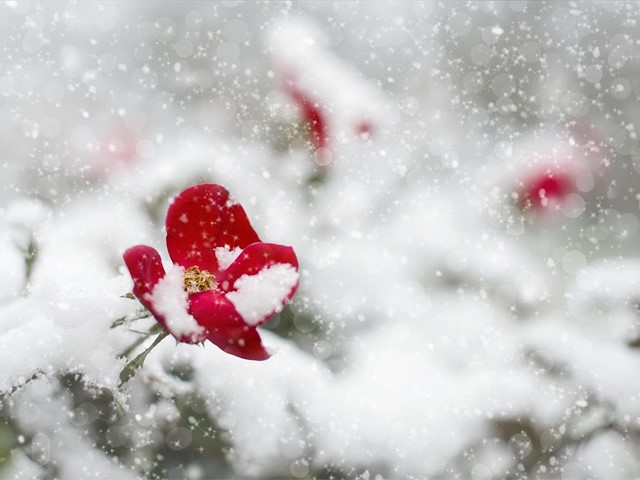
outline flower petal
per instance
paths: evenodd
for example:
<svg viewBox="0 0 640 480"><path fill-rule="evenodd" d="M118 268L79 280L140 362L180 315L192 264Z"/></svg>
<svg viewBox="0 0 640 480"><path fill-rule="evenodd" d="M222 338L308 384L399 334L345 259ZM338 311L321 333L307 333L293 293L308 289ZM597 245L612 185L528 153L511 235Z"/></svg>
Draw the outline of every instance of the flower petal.
<svg viewBox="0 0 640 480"><path fill-rule="evenodd" d="M216 276L216 281L220 290L224 292L232 291L236 280L244 275L255 275L263 269L276 264L288 264L297 270L298 266L297 257L292 247L262 242L258 242L252 244L245 248L235 261L225 270L220 272Z"/></svg>
<svg viewBox="0 0 640 480"><path fill-rule="evenodd" d="M260 337L255 328L246 325L231 302L221 293L214 291L206 291L193 294L190 298L190 313L208 332L207 338L225 352L243 358L253 360L265 360L270 356L262 344Z"/></svg>
<svg viewBox="0 0 640 480"><path fill-rule="evenodd" d="M227 300L223 294L214 290L210 290L192 294L189 299L189 312L196 320L199 324L205 328L208 332L212 332L233 337L239 335L244 328L244 323L231 302Z"/></svg>
<svg viewBox="0 0 640 480"><path fill-rule="evenodd" d="M259 242L249 245L228 268L217 275L218 288L226 294L227 299L231 302L246 324L256 326L265 322L281 309L292 297L298 286L298 264L296 255L292 248L280 245Z"/></svg>
<svg viewBox="0 0 640 480"><path fill-rule="evenodd" d="M165 276L165 271L163 267L160 254L154 248L144 245L137 245L126 250L123 255L124 260L131 275L134 282L133 293L144 303L143 297L151 292L159 280Z"/></svg>
<svg viewBox="0 0 640 480"><path fill-rule="evenodd" d="M250 328L240 337L235 339L234 343L228 343L225 345L216 342L216 339L209 337L209 340L227 353L244 359L260 361L268 359L271 355L267 351L262 343L261 338L256 328Z"/></svg>
<svg viewBox="0 0 640 480"><path fill-rule="evenodd" d="M229 193L224 187L214 184L200 184L188 188L176 196L169 208L166 220L167 246L171 260L187 269L195 265L214 274L219 271L218 261L214 250L218 247L243 248L252 243L259 241L259 237L253 229L241 205L229 199Z"/></svg>
<svg viewBox="0 0 640 480"><path fill-rule="evenodd" d="M157 284L165 275L165 271L162 263L160 254L154 248L144 245L137 245L126 250L123 255L125 262L134 282L133 293L139 300L153 315L162 326L167 329L165 318L155 310L153 303L149 299L154 288Z"/></svg>
<svg viewBox="0 0 640 480"><path fill-rule="evenodd" d="M324 115L317 102L314 101L301 90L293 85L289 90L289 94L300 109L304 120L309 129L311 146L316 150L323 148L328 148L329 141L327 123Z"/></svg>

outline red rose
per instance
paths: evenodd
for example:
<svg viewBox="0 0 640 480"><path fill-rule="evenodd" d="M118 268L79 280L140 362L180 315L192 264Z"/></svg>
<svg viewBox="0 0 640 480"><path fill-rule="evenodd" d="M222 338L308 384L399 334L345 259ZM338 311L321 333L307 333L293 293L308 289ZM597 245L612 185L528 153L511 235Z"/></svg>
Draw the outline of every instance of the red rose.
<svg viewBox="0 0 640 480"><path fill-rule="evenodd" d="M188 188L176 196L169 208L166 220L167 248L174 266L166 273L159 253L152 247L140 245L130 248L122 255L134 281L133 293L152 313L159 323L180 342L197 343L207 339L229 354L252 360L264 360L270 356L264 347L256 327L265 322L280 310L292 297L298 287L297 258L291 247L261 242L251 225L242 206L229 198L229 192L223 187L213 184L202 184Z"/></svg>

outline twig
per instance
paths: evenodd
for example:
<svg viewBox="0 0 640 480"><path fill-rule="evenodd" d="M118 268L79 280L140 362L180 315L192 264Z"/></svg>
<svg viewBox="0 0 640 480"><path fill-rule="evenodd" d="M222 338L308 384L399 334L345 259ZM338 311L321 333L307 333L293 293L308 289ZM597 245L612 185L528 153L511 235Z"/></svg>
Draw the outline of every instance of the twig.
<svg viewBox="0 0 640 480"><path fill-rule="evenodd" d="M151 315L149 311L145 309L141 309L131 315L121 317L117 319L112 323L111 328L114 328L121 325L138 320L150 317Z"/></svg>

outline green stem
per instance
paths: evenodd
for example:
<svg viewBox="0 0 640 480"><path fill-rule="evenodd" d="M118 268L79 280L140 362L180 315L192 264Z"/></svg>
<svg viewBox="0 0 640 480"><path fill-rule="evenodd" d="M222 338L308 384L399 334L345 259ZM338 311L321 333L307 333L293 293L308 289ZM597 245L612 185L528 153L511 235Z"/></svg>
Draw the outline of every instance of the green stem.
<svg viewBox="0 0 640 480"><path fill-rule="evenodd" d="M156 324L152 326L148 332L144 332L144 336L138 339L125 350L120 354L120 357L126 357L134 351L137 347L143 343L151 336L155 334L164 332L166 333L160 324Z"/></svg>
<svg viewBox="0 0 640 480"><path fill-rule="evenodd" d="M151 345L127 364L120 373L120 377L119 386L121 386L129 380L135 374L136 370L142 366L147 356L151 351L154 348L169 334L164 330L154 341Z"/></svg>
<svg viewBox="0 0 640 480"><path fill-rule="evenodd" d="M23 287L22 291L22 295L27 295L34 266L38 252L37 245L32 233L29 238L28 244L24 247L19 247L23 251L25 264L25 278Z"/></svg>

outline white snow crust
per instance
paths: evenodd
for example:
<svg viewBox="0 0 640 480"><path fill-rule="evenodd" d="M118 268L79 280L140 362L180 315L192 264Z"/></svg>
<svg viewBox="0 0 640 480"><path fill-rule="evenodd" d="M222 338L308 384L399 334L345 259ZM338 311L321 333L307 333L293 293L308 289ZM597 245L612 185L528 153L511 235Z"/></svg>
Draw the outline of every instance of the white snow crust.
<svg viewBox="0 0 640 480"><path fill-rule="evenodd" d="M188 295L183 286L184 269L178 265L173 264L166 267L166 274L155 286L148 299L159 313L164 316L168 330L178 338L190 338L193 342L202 341L206 336L206 332L204 328L199 325L194 317L188 313Z"/></svg>
<svg viewBox="0 0 640 480"><path fill-rule="evenodd" d="M8 53L0 82L5 93L0 111L0 367L0 439L11 443L12 454L0 463L0 478L151 478L159 467L161 478L306 478L329 472L349 478L580 478L638 478L640 406L640 270L638 194L637 47L637 10L615 2L327 2L190 4L9 2L0 6L0 23ZM207 343L203 347L162 340L129 383L119 385L121 369L154 340L140 336L156 323L152 317L134 320L141 303L121 297L133 288L121 254L133 244L152 245L168 260L162 225L171 196L202 181L222 184L239 200L261 239L294 247L301 268L279 265L239 279L230 297L249 326L276 310L299 277L299 290L278 325L265 324L258 330L273 357L263 362L243 361ZM524 216L512 195L526 175L548 164L575 174L578 210L558 204L547 218ZM335 159L322 177L280 79L294 72L298 87L324 110ZM168 276L152 294L176 336L202 333L187 312L180 271L167 264ZM105 407L123 407L103 433L117 453L100 449L90 393L99 394ZM130 150L131 159L110 162L104 148L112 142ZM374 124L370 139L354 137L353 124L366 117ZM194 442L204 431L226 446L197 451ZM227 268L239 252L225 247L214 251L221 268ZM585 124L600 132L586 149L580 136ZM32 239L37 251L29 272L24 251ZM172 450L177 436L185 450ZM534 450L523 457L522 444Z"/></svg>
<svg viewBox="0 0 640 480"><path fill-rule="evenodd" d="M228 268L237 258L242 252L242 250L239 246L232 249L227 245L215 248L215 253L218 264L220 270L224 270Z"/></svg>
<svg viewBox="0 0 640 480"><path fill-rule="evenodd" d="M237 279L233 286L234 290L225 295L232 303L247 324L253 326L258 324L269 314L280 311L283 306L283 301L295 286L299 278L298 273L292 265L286 264L276 264L263 269L255 275L244 275Z"/></svg>

